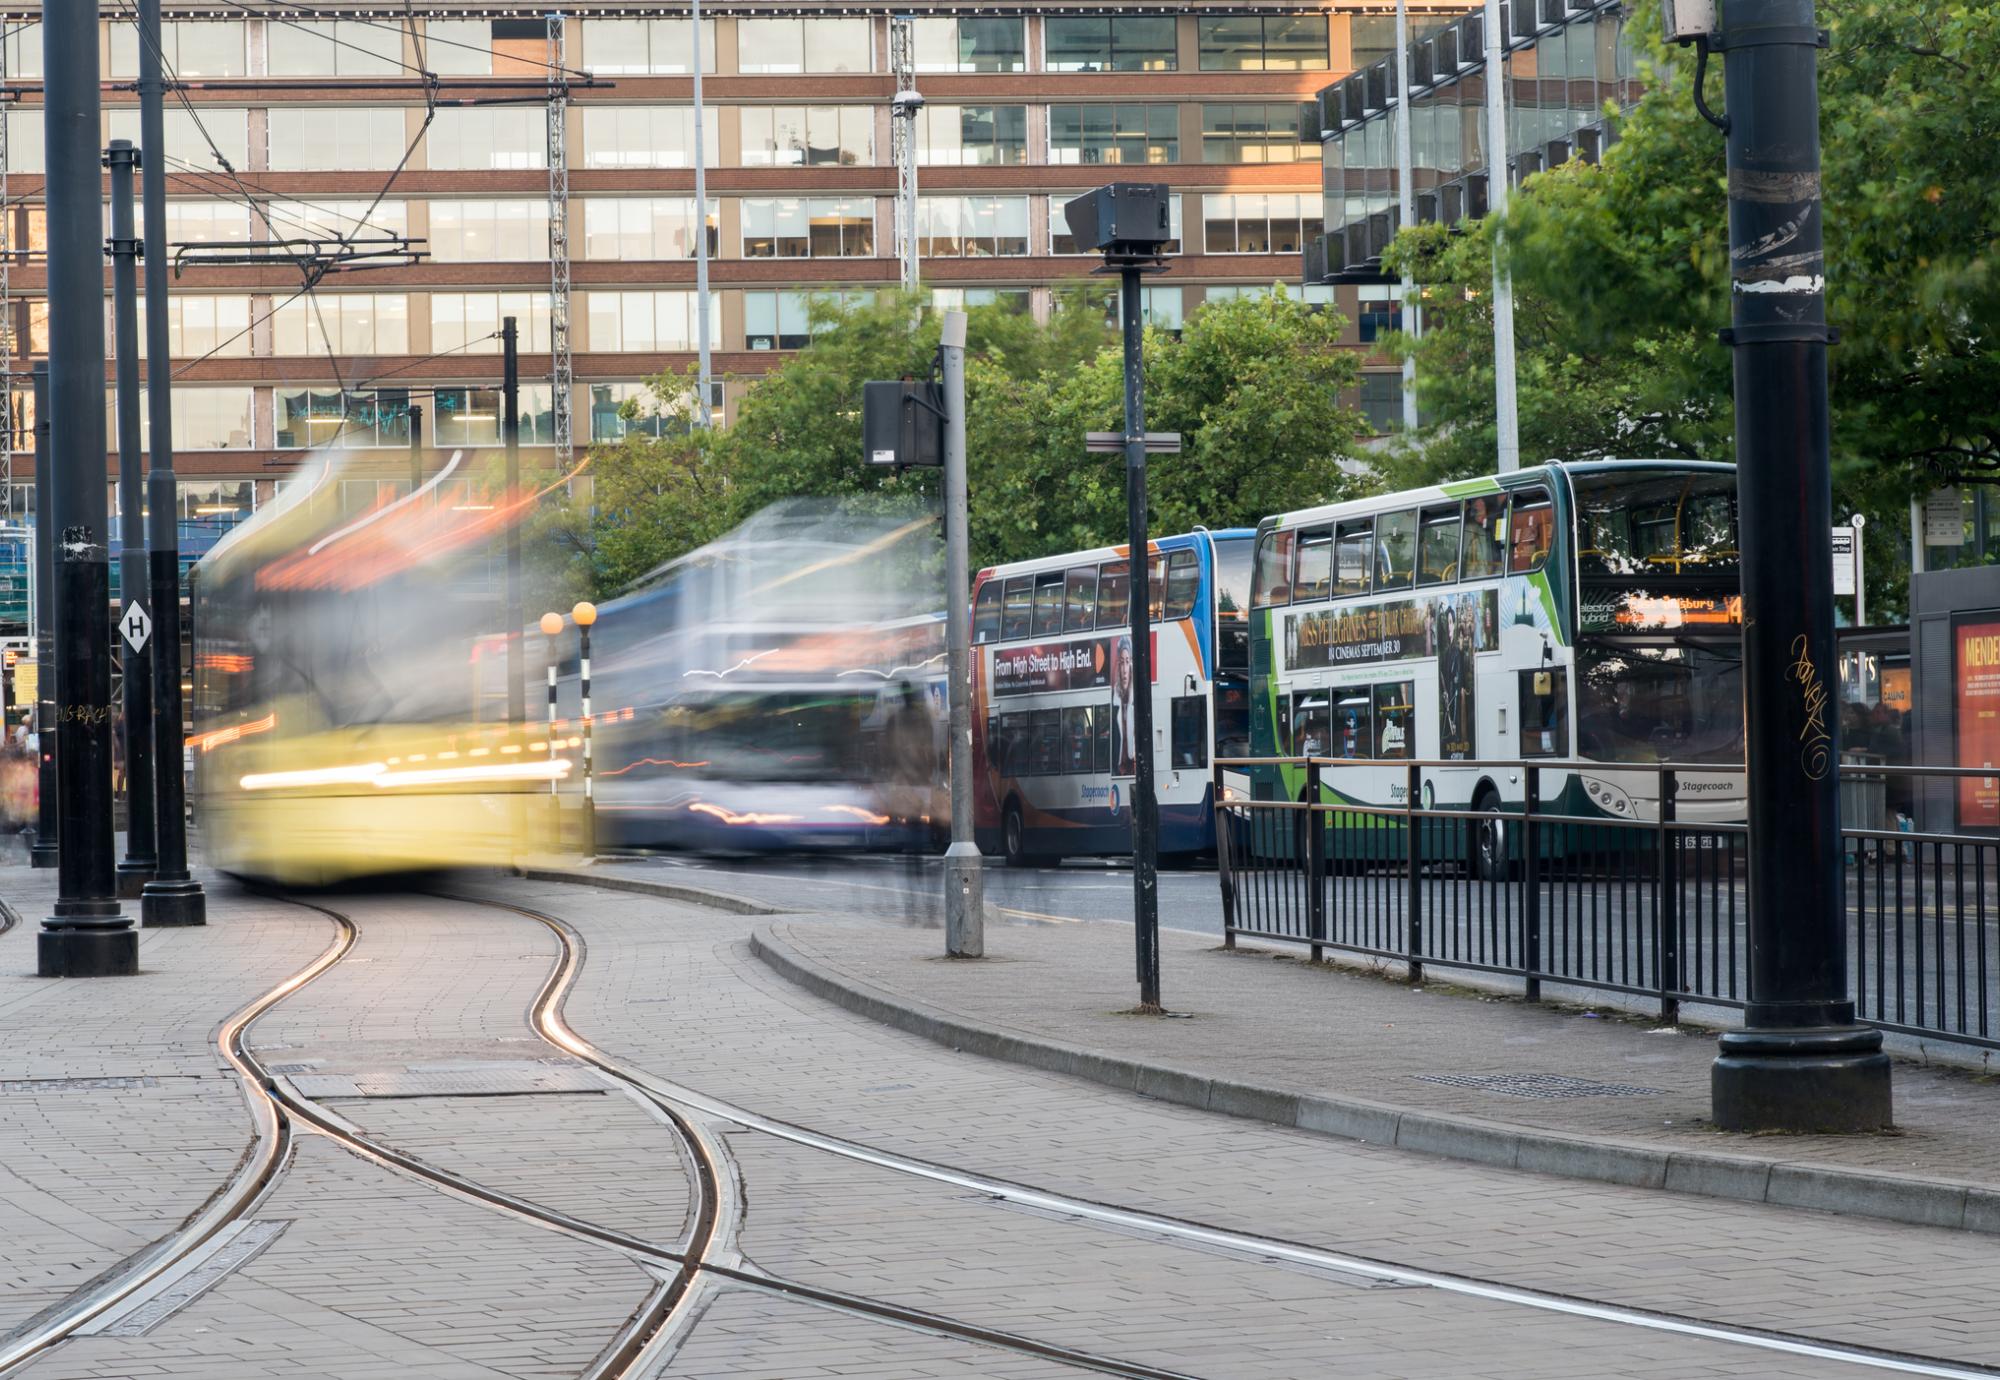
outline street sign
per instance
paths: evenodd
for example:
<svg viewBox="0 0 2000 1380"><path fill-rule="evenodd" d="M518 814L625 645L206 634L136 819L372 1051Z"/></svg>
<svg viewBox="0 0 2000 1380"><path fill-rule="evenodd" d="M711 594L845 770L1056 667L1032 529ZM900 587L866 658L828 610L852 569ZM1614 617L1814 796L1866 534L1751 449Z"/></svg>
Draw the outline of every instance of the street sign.
<svg viewBox="0 0 2000 1380"><path fill-rule="evenodd" d="M1965 543L1963 507L1959 488L1952 487L1933 491L1926 496L1923 507L1924 541L1927 546L1952 547L1959 546Z"/></svg>
<svg viewBox="0 0 2000 1380"><path fill-rule="evenodd" d="M1844 525L1831 528L1834 596L1852 596L1855 592L1855 553L1857 533L1853 527Z"/></svg>
<svg viewBox="0 0 2000 1380"><path fill-rule="evenodd" d="M1087 432L1086 437L1086 451L1096 453L1123 453L1125 446L1124 434L1116 432ZM1178 433L1158 432L1145 432L1144 437L1144 446L1146 454L1168 454L1179 453L1181 449L1181 438Z"/></svg>
<svg viewBox="0 0 2000 1380"><path fill-rule="evenodd" d="M151 619L143 605L135 601L128 604L119 624L120 631L134 653L144 651L152 626Z"/></svg>

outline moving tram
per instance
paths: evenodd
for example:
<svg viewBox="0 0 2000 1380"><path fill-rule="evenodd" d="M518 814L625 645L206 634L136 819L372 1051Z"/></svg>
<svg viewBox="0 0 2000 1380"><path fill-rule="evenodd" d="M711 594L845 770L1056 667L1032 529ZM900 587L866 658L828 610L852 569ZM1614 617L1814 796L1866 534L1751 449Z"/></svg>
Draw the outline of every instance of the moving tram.
<svg viewBox="0 0 2000 1380"><path fill-rule="evenodd" d="M307 468L252 519L228 534L196 567L192 577L193 797L202 844L211 863L229 873L292 884L326 884L373 874L507 864L550 837L551 786L575 770L573 749L551 750L544 726L481 722L474 678L479 643L505 627L503 541L507 527L533 508L534 493L479 493L462 475L473 468L462 452L414 493L379 461L335 455Z"/></svg>

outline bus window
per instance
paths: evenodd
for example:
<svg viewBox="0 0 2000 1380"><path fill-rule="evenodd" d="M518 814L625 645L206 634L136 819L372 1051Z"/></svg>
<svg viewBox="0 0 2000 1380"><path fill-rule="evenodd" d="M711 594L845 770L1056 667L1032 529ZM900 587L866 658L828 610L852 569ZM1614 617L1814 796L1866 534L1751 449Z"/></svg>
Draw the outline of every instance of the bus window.
<svg viewBox="0 0 2000 1380"><path fill-rule="evenodd" d="M1070 774L1088 774L1093 771L1094 753L1092 738L1092 706L1069 706L1062 711L1061 771Z"/></svg>
<svg viewBox="0 0 2000 1380"><path fill-rule="evenodd" d="M1205 696L1175 697L1171 702L1171 761L1174 771L1207 767L1207 717Z"/></svg>
<svg viewBox="0 0 2000 1380"><path fill-rule="evenodd" d="M1568 756L1566 669L1559 667L1548 667L1538 670L1524 670L1519 673L1520 753L1522 757Z"/></svg>
<svg viewBox="0 0 2000 1380"><path fill-rule="evenodd" d="M1129 579L1128 562L1120 560L1104 563L1100 570L1096 608L1096 626L1101 629L1125 627L1129 621Z"/></svg>
<svg viewBox="0 0 2000 1380"><path fill-rule="evenodd" d="M1331 590L1333 546L1333 529L1324 527L1305 530L1298 538L1296 571L1291 590L1293 601L1299 603L1327 599Z"/></svg>
<svg viewBox="0 0 2000 1380"><path fill-rule="evenodd" d="M1337 693L1337 701L1334 707L1332 748L1331 755L1349 759L1367 758L1372 752L1371 710L1371 688L1364 686Z"/></svg>
<svg viewBox="0 0 2000 1380"><path fill-rule="evenodd" d="M1018 576L1009 579L1005 586L1001 635L1004 640L1013 640L1030 636L1033 591L1031 576Z"/></svg>
<svg viewBox="0 0 2000 1380"><path fill-rule="evenodd" d="M1291 556L1296 533L1289 530L1264 532L1258 539L1253 578L1252 608L1287 604L1290 599L1289 576Z"/></svg>
<svg viewBox="0 0 2000 1380"><path fill-rule="evenodd" d="M1453 581L1457 578L1460 540L1460 511L1455 507L1427 510L1422 514L1417 584L1421 586Z"/></svg>
<svg viewBox="0 0 2000 1380"><path fill-rule="evenodd" d="M1095 770L1096 774L1109 774L1111 769L1112 717L1109 705L1100 707L1094 718Z"/></svg>
<svg viewBox="0 0 2000 1380"><path fill-rule="evenodd" d="M1413 510L1377 516L1375 521L1376 563L1374 586L1377 590L1410 588L1415 566L1417 519Z"/></svg>
<svg viewBox="0 0 2000 1380"><path fill-rule="evenodd" d="M1192 617L1200 590L1200 569L1198 554L1191 550L1177 550L1171 554L1166 579L1166 618L1170 620Z"/></svg>
<svg viewBox="0 0 2000 1380"><path fill-rule="evenodd" d="M1061 731L1061 711L1056 709L1034 711L1030 717L1030 771L1039 775L1053 774L1062 770Z"/></svg>
<svg viewBox="0 0 2000 1380"><path fill-rule="evenodd" d="M1033 635L1040 636L1061 633L1063 626L1063 605L1065 585L1064 573L1060 571L1049 571L1036 576L1033 600Z"/></svg>
<svg viewBox="0 0 2000 1380"><path fill-rule="evenodd" d="M1148 610L1150 622L1156 624L1166 619L1166 561L1163 553L1155 553L1148 561Z"/></svg>
<svg viewBox="0 0 2000 1380"><path fill-rule="evenodd" d="M998 640L1000 634L1002 581L989 580L981 587L975 602L974 619L974 643L979 644L991 643Z"/></svg>
<svg viewBox="0 0 2000 1380"><path fill-rule="evenodd" d="M1291 718L1292 698L1289 694L1281 694L1277 697L1275 707L1276 715L1274 751L1276 755L1287 756L1292 754Z"/></svg>
<svg viewBox="0 0 2000 1380"><path fill-rule="evenodd" d="M1293 735L1296 756L1325 757L1329 751L1331 720L1328 694L1322 691L1301 694L1295 698L1293 709Z"/></svg>
<svg viewBox="0 0 2000 1380"><path fill-rule="evenodd" d="M1546 562L1553 531L1553 510L1546 490L1535 489L1522 492L1515 497L1512 508L1509 548L1509 571L1518 574L1538 569Z"/></svg>
<svg viewBox="0 0 2000 1380"><path fill-rule="evenodd" d="M1365 594L1369 589L1370 554L1373 540L1371 519L1362 519L1338 523L1336 535L1334 594L1338 596Z"/></svg>
<svg viewBox="0 0 2000 1380"><path fill-rule="evenodd" d="M1213 599L1217 630L1216 658L1218 670L1247 674L1250 660L1250 632L1248 614L1252 543L1250 539L1238 537L1214 540Z"/></svg>
<svg viewBox="0 0 2000 1380"><path fill-rule="evenodd" d="M1250 755L1249 695L1241 680L1217 680L1213 686L1213 734L1216 756L1222 758L1242 758Z"/></svg>
<svg viewBox="0 0 2000 1380"><path fill-rule="evenodd" d="M1087 631L1093 628L1097 593L1097 570L1093 565L1069 569L1066 578L1066 609L1064 631Z"/></svg>
<svg viewBox="0 0 2000 1380"><path fill-rule="evenodd" d="M1406 681L1379 685L1374 688L1375 757L1381 759L1406 759L1414 756L1412 708L1414 697L1414 683Z"/></svg>
<svg viewBox="0 0 2000 1380"><path fill-rule="evenodd" d="M1463 577L1468 580L1492 577L1505 573L1505 499L1501 497L1480 497L1468 500L1464 506L1464 552L1462 566Z"/></svg>

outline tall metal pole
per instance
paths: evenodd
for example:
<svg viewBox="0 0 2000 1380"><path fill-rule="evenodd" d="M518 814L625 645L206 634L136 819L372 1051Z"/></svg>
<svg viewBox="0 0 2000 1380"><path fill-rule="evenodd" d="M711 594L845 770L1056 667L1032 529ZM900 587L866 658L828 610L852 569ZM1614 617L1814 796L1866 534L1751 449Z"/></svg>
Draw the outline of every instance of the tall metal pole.
<svg viewBox="0 0 2000 1380"><path fill-rule="evenodd" d="M413 403L409 408L410 451L409 455L411 492L415 493L424 483L423 434L423 408Z"/></svg>
<svg viewBox="0 0 2000 1380"><path fill-rule="evenodd" d="M505 623L507 642L507 699L509 724L517 727L525 724L525 658L521 582L521 543L520 526L526 515L516 512L506 526ZM503 369L503 421L506 461L506 488L508 504L520 503L518 332L516 318L509 316L502 321Z"/></svg>
<svg viewBox="0 0 2000 1380"><path fill-rule="evenodd" d="M1519 451L1514 318L1511 272L1505 265L1502 240L1497 232L1494 240L1493 301L1497 471L1505 473L1519 469ZM1489 216L1504 217L1508 199L1507 75L1504 55L1505 37L1501 0L1486 0L1484 29L1488 202Z"/></svg>
<svg viewBox="0 0 2000 1380"><path fill-rule="evenodd" d="M55 868L58 862L59 817L56 754L57 725L54 652L55 596L52 562L56 533L54 525L48 411L48 363L40 360L33 365L34 446L35 472L34 554L36 577L38 703L36 713L38 772L38 827L30 856L33 869Z"/></svg>
<svg viewBox="0 0 2000 1380"><path fill-rule="evenodd" d="M698 384L697 418L704 429L711 428L712 358L710 335L709 251L706 210L706 162L704 140L703 66L700 0L691 0L692 67L695 221L697 252L696 260Z"/></svg>
<svg viewBox="0 0 2000 1380"><path fill-rule="evenodd" d="M1828 382L1814 6L1812 0L1723 0L1720 12L1726 59L1727 158L1733 311L1727 341L1733 349L1748 785L1748 997L1742 1029L1723 1033L1711 1077L1715 1123L1732 1130L1855 1131L1883 1128L1891 1122L1890 1066L1879 1031L1857 1027L1848 985L1846 912L1837 786L1837 673L1832 576Z"/></svg>
<svg viewBox="0 0 2000 1380"><path fill-rule="evenodd" d="M1126 480L1128 519L1131 661L1133 677L1133 723L1135 778L1131 805L1132 825L1135 944L1141 1009L1160 1006L1157 875L1157 809L1153 764L1153 689L1150 608L1151 593L1143 381L1141 268L1130 262L1121 268Z"/></svg>
<svg viewBox="0 0 2000 1380"><path fill-rule="evenodd" d="M113 140L104 161L110 173L112 235L107 247L113 263L113 310L116 362L116 409L119 470L121 611L116 628L120 649L127 811L126 852L117 869L120 897L137 898L156 867L153 770L153 692L150 659L145 647L152 634L144 521L145 477L140 431L137 295L137 259L140 247L133 214L133 169L139 154L128 140Z"/></svg>
<svg viewBox="0 0 2000 1380"><path fill-rule="evenodd" d="M964 367L967 321L964 311L944 312L941 333L945 411L944 486L947 553L946 589L951 837L945 860L945 905L947 952L952 957L983 958L983 878L981 853L974 839L969 597L969 511L967 487L965 382Z"/></svg>
<svg viewBox="0 0 2000 1380"><path fill-rule="evenodd" d="M205 925L205 893L188 869L184 759L180 575L178 540L179 497L174 471L165 204L164 79L161 51L160 0L139 0L139 95L142 149L141 178L145 273L151 467L148 474L147 544L154 627L150 645L155 696L155 821L158 838L157 876L142 889L142 923L148 927Z"/></svg>
<svg viewBox="0 0 2000 1380"><path fill-rule="evenodd" d="M58 593L57 652L63 663L57 685L60 814L59 896L38 937L38 970L44 976L128 975L137 971L137 935L117 900L111 791L110 635L106 468L99 33L97 0L71 0L44 10L45 199L51 227L47 256L51 436L57 542L53 557Z"/></svg>
<svg viewBox="0 0 2000 1380"><path fill-rule="evenodd" d="M1407 228L1415 222L1413 172L1409 46L1407 0L1397 0L1396 11L1397 158L1401 225ZM1406 436L1413 435L1417 428L1418 414L1415 385L1416 369L1414 355L1406 355L1402 363L1402 404L1403 426ZM1406 265L1400 281L1401 312L1409 335L1416 336L1418 327L1412 274Z"/></svg>
<svg viewBox="0 0 2000 1380"><path fill-rule="evenodd" d="M594 785L594 721L592 705L592 670L590 650L590 630L596 620L597 610L591 602L581 601L573 607L572 618L579 630L579 668L580 714L582 726L583 788L583 832L582 853L586 860L594 858L596 851Z"/></svg>

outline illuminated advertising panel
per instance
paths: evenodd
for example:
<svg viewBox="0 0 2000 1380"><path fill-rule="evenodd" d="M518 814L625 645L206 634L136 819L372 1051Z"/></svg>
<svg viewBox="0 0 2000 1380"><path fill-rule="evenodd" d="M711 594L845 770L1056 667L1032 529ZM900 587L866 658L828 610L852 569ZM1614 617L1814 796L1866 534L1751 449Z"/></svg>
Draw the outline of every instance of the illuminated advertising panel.
<svg viewBox="0 0 2000 1380"><path fill-rule="evenodd" d="M1990 617L1954 622L1954 687L1958 767L2000 768L2000 621ZM1959 780L1959 825L1965 828L2000 828L2000 773L1993 776L1964 777Z"/></svg>

